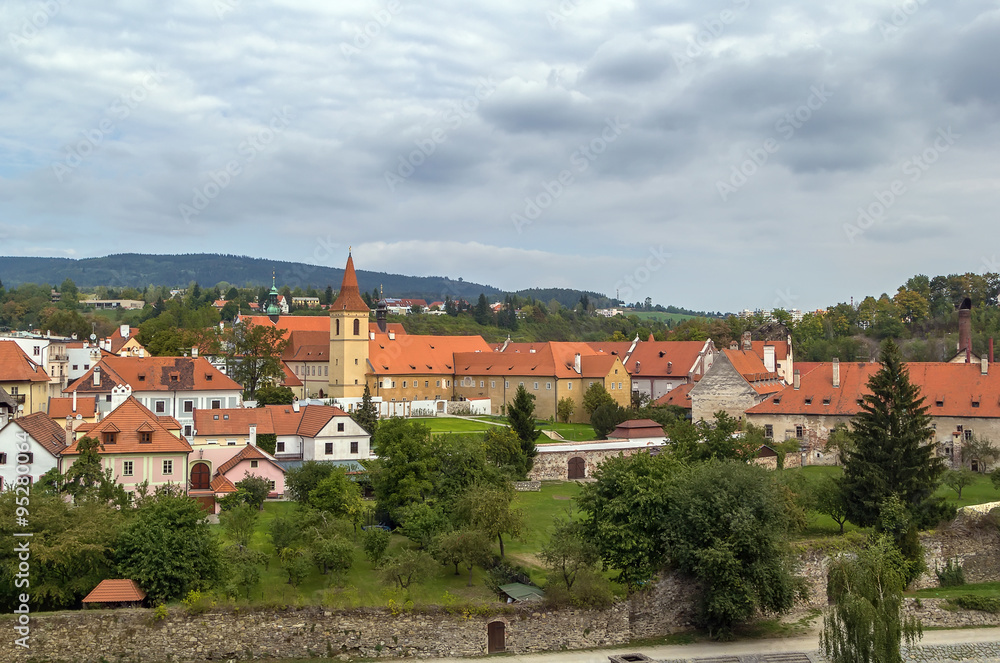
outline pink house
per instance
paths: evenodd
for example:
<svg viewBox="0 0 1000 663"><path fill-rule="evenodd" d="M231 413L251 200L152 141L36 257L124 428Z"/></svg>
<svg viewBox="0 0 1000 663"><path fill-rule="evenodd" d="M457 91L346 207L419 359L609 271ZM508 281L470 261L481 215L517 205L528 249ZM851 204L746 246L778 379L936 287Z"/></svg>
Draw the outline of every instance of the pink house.
<svg viewBox="0 0 1000 663"><path fill-rule="evenodd" d="M270 482L270 492L269 497L278 497L284 494L285 488L284 481L285 471L269 453L252 444L243 447L238 453L217 468L215 477L223 477L234 484L248 475L254 475L262 477Z"/></svg>
<svg viewBox="0 0 1000 663"><path fill-rule="evenodd" d="M99 452L103 468L111 470L115 480L131 493L144 481L150 490L169 484L177 484L186 488L185 478L188 470L188 458L192 448L180 434L179 426L168 418L159 417L134 398L130 397L95 425L86 427L85 435L102 443ZM79 457L78 440L60 453L59 472L65 473Z"/></svg>

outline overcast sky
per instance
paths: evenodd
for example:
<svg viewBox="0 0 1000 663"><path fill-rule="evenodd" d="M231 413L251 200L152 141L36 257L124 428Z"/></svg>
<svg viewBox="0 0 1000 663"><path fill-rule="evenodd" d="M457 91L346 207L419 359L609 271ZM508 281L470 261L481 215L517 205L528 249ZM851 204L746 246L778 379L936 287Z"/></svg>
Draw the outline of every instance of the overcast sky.
<svg viewBox="0 0 1000 663"><path fill-rule="evenodd" d="M798 0L716 0L649 2L580 0L430 1L188 0L85 3L50 1L0 3L0 255L89 257L118 252L223 252L341 266L351 245L358 269L465 278L507 289L565 286L711 311L784 306L808 310L894 289L914 274L1000 271L996 224L1000 201L998 105L1000 101L1000 3L981 0L927 0L809 3Z"/></svg>

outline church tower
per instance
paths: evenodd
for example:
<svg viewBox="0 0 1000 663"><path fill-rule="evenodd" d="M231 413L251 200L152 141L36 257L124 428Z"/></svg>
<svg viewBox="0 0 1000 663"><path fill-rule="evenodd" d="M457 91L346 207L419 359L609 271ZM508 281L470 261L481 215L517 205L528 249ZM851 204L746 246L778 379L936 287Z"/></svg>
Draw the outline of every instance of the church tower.
<svg viewBox="0 0 1000 663"><path fill-rule="evenodd" d="M330 314L329 395L333 398L362 398L365 389L369 344L369 309L360 294L352 256L349 254L337 300L331 305Z"/></svg>

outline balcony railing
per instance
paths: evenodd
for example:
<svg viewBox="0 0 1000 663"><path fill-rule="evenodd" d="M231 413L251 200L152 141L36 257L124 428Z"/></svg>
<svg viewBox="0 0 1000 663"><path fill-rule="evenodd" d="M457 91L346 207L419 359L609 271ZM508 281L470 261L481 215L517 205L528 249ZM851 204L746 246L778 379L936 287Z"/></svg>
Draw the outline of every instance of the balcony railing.
<svg viewBox="0 0 1000 663"><path fill-rule="evenodd" d="M26 402L26 395L22 394L11 394L10 396L16 404L20 405L24 405Z"/></svg>

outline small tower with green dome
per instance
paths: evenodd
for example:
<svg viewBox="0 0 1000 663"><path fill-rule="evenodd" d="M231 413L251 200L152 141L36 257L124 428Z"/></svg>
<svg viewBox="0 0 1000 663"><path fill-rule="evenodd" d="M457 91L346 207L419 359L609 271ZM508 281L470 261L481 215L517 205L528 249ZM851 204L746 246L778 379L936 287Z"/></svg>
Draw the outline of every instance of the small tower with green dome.
<svg viewBox="0 0 1000 663"><path fill-rule="evenodd" d="M266 314L272 322L277 323L281 312L278 302L278 298L279 294L275 284L275 275L273 270L272 272L272 287L269 292L268 297L268 302L265 310Z"/></svg>

